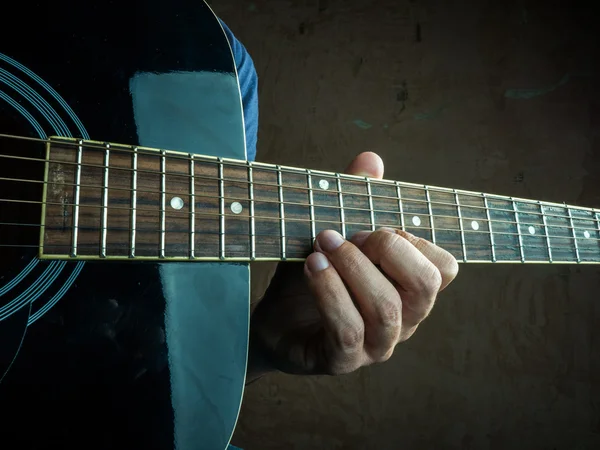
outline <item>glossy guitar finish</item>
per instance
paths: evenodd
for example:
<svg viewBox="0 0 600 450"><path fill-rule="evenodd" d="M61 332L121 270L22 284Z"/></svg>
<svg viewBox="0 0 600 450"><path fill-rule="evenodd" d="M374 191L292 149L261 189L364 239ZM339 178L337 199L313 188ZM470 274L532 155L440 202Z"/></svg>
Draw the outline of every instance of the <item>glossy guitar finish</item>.
<svg viewBox="0 0 600 450"><path fill-rule="evenodd" d="M146 264L37 261L36 249L0 248L0 374L1 448L171 449L226 448L235 426L244 385L249 311L249 269L247 264ZM244 128L239 90L231 51L219 22L204 2L185 1L77 2L61 0L50 3L18 2L11 6L10 17L21 23L21 35L4 28L0 31L0 132L40 138L53 135L100 139L245 160ZM35 208L22 208L17 204L0 203L0 222L40 223ZM5 160L0 161L0 176L35 178L42 167L25 161ZM0 244L30 242L40 229L0 225ZM2 197L16 189L27 198L39 198L40 186L3 182ZM17 155L26 151L23 143L2 151Z"/></svg>

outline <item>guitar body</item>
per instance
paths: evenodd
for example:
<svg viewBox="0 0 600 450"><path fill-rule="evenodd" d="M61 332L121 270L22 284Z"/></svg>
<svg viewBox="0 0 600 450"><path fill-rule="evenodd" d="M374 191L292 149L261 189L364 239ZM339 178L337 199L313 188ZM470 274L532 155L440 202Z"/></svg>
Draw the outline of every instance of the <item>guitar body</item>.
<svg viewBox="0 0 600 450"><path fill-rule="evenodd" d="M14 222L40 224L40 205L0 202L0 246L0 262L0 430L4 448L34 449L226 449L237 419L245 378L249 314L249 266L244 263L104 263L37 260L37 248L22 248L18 244L38 242L39 227L9 225ZM49 3L15 2L6 18L20 30L0 29L0 133L42 138L54 135L96 139L246 160L242 106L233 56L221 25L205 3L182 0L115 2L77 2L59 0ZM0 178L42 179L43 164L29 160L1 159ZM42 186L0 180L0 198L39 199ZM43 154L32 155L25 141L0 152L42 158Z"/></svg>

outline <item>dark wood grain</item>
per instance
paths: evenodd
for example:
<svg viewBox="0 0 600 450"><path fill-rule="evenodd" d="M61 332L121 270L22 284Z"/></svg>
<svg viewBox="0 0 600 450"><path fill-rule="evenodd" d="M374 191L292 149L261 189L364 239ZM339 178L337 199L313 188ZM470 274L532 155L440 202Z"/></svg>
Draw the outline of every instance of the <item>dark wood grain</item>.
<svg viewBox="0 0 600 450"><path fill-rule="evenodd" d="M349 238L358 231L390 227L406 230L447 250L460 262L595 262L600 260L598 216L593 210L456 190L347 176L333 173L195 156L147 149L135 149L137 165L134 171L134 148L126 146L83 143L79 202L75 202L78 145L56 141L50 147L49 153L44 242L44 255L73 255L73 236L77 204L79 213L77 256L93 256L102 254L102 218L106 168L108 173L106 257L120 257L242 259L304 259L311 250L315 236L325 229L332 229ZM110 163L105 165L107 149Z"/></svg>

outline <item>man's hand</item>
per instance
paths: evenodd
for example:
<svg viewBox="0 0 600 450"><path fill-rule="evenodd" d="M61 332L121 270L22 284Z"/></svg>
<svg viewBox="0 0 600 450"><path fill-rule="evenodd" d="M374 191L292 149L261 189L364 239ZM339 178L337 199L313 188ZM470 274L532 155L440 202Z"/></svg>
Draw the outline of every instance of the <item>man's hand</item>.
<svg viewBox="0 0 600 450"><path fill-rule="evenodd" d="M359 232L346 241L337 232L330 230L324 231L317 236L314 246L315 252L309 255L303 267L290 263L281 264L264 299L254 311L251 322L251 343L248 378L273 370L302 374L344 374L370 364L385 361L390 358L397 344L408 339L430 312L438 295L458 274L458 264L451 254L427 241L400 230L381 229L373 232ZM363 153L352 162L345 173L378 178L383 178L383 162L374 153Z"/></svg>

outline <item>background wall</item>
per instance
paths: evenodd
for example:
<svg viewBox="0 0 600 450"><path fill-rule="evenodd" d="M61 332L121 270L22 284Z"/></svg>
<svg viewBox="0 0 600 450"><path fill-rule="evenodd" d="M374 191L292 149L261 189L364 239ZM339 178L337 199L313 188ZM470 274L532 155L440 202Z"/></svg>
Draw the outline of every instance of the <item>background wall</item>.
<svg viewBox="0 0 600 450"><path fill-rule="evenodd" d="M569 6L567 1L395 0L215 0L211 4L250 50L259 72L261 111L258 160L325 170L341 170L361 150L379 152L386 164L386 178L546 200L600 207L600 100L598 92L598 50L593 11ZM296 377L275 373L248 387L234 443L247 449L398 449L583 449L600 448L600 340L599 269L593 266L518 266L462 265L458 279L440 298L432 315L411 340L399 346L390 362L341 377ZM255 292L260 293L269 275L270 265L253 266Z"/></svg>

